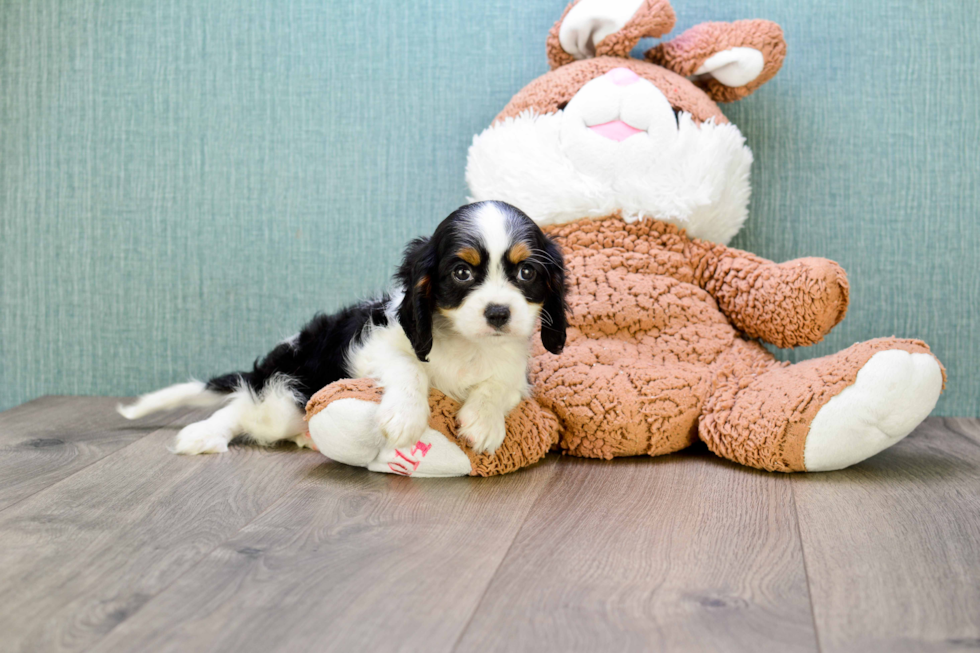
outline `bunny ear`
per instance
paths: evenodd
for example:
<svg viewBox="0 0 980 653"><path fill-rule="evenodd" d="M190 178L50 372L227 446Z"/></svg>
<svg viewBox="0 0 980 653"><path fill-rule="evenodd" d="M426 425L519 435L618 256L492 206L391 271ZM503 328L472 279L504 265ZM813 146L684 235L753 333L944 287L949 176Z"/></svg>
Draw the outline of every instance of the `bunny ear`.
<svg viewBox="0 0 980 653"><path fill-rule="evenodd" d="M675 15L668 0L577 0L567 7L561 19L552 27L547 40L547 53L552 70L577 60L601 56L627 57L642 37L658 37L670 31L675 24Z"/></svg>
<svg viewBox="0 0 980 653"><path fill-rule="evenodd" d="M711 22L698 25L670 41L659 44L645 54L646 59L683 76L690 77L716 102L732 102L746 97L771 79L780 69L786 54L786 45L781 28L773 22L762 20L744 20L731 23Z"/></svg>

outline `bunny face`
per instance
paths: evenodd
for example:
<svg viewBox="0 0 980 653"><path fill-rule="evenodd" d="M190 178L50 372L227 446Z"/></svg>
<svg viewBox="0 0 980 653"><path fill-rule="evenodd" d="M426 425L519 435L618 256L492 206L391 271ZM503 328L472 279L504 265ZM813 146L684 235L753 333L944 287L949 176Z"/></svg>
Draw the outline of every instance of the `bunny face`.
<svg viewBox="0 0 980 653"><path fill-rule="evenodd" d="M500 199L519 206L540 225L558 224L586 217L602 217L618 212L627 222L649 217L682 226L693 236L727 244L744 222L750 193L749 172L752 156L737 128L727 120L715 102L744 97L776 73L785 50L779 27L765 21L702 24L646 53L650 62L629 58L628 53L640 36L656 36L673 26L673 14L666 0L643 0L631 18L614 30L637 0L582 0L571 5L549 36L548 53L554 69L519 91L487 131L475 137L468 156L467 179L473 199Z"/></svg>

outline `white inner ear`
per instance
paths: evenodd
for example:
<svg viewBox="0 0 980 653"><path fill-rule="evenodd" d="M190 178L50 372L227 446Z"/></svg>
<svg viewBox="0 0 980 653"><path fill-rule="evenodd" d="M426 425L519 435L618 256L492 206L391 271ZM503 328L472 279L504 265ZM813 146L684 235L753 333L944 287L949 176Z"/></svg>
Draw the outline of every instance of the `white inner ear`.
<svg viewBox="0 0 980 653"><path fill-rule="evenodd" d="M622 29L639 9L645 0L582 0L573 7L563 21L559 31L559 41L562 48L576 59L584 59L594 57L596 52L596 46L606 37Z"/></svg>
<svg viewBox="0 0 980 653"><path fill-rule="evenodd" d="M743 47L735 47L717 53L706 60L702 66L695 71L695 77L709 75L725 86L732 87L739 87L747 85L760 75L764 67L764 57L762 52L753 48Z"/></svg>

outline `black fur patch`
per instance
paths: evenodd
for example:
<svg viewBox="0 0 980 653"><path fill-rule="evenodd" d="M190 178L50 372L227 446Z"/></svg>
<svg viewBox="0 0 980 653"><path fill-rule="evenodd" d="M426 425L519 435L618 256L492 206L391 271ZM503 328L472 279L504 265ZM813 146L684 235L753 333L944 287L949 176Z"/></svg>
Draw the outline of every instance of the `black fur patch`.
<svg viewBox="0 0 980 653"><path fill-rule="evenodd" d="M260 392L274 375L285 375L293 380L293 387L306 401L319 389L337 380L350 377L350 372L346 368L344 359L351 345L359 342L365 326L370 322L378 326L386 326L388 322L384 309L389 300L386 296L381 299L352 306L332 315L318 314L303 328L296 338L279 344L264 357L256 361L252 371L236 372L212 378L207 385L207 389L221 393L232 393L244 384L255 392Z"/></svg>

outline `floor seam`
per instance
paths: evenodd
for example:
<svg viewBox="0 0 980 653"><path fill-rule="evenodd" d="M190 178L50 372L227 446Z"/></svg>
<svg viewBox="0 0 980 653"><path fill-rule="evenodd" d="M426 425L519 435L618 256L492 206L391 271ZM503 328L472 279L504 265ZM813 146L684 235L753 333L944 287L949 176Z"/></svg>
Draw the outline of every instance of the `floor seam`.
<svg viewBox="0 0 980 653"><path fill-rule="evenodd" d="M478 602L469 616L452 646L449 650L454 653L458 649L460 642L464 636L483 603L488 591L501 567L507 558L515 543L526 524L533 510L547 490L556 479L557 471L553 471L551 477L541 490L533 503L528 509L522 521L516 530L514 536L504 552L489 578ZM556 468L565 458L561 456L553 464Z"/></svg>
<svg viewBox="0 0 980 653"><path fill-rule="evenodd" d="M814 628L815 641L818 653L822 651L822 646L820 640L820 633L816 617L810 578L807 563L805 547L801 529L801 521L797 501L795 487L796 483L795 479L789 478L790 486L797 532L806 583L808 600L810 607L811 620Z"/></svg>

